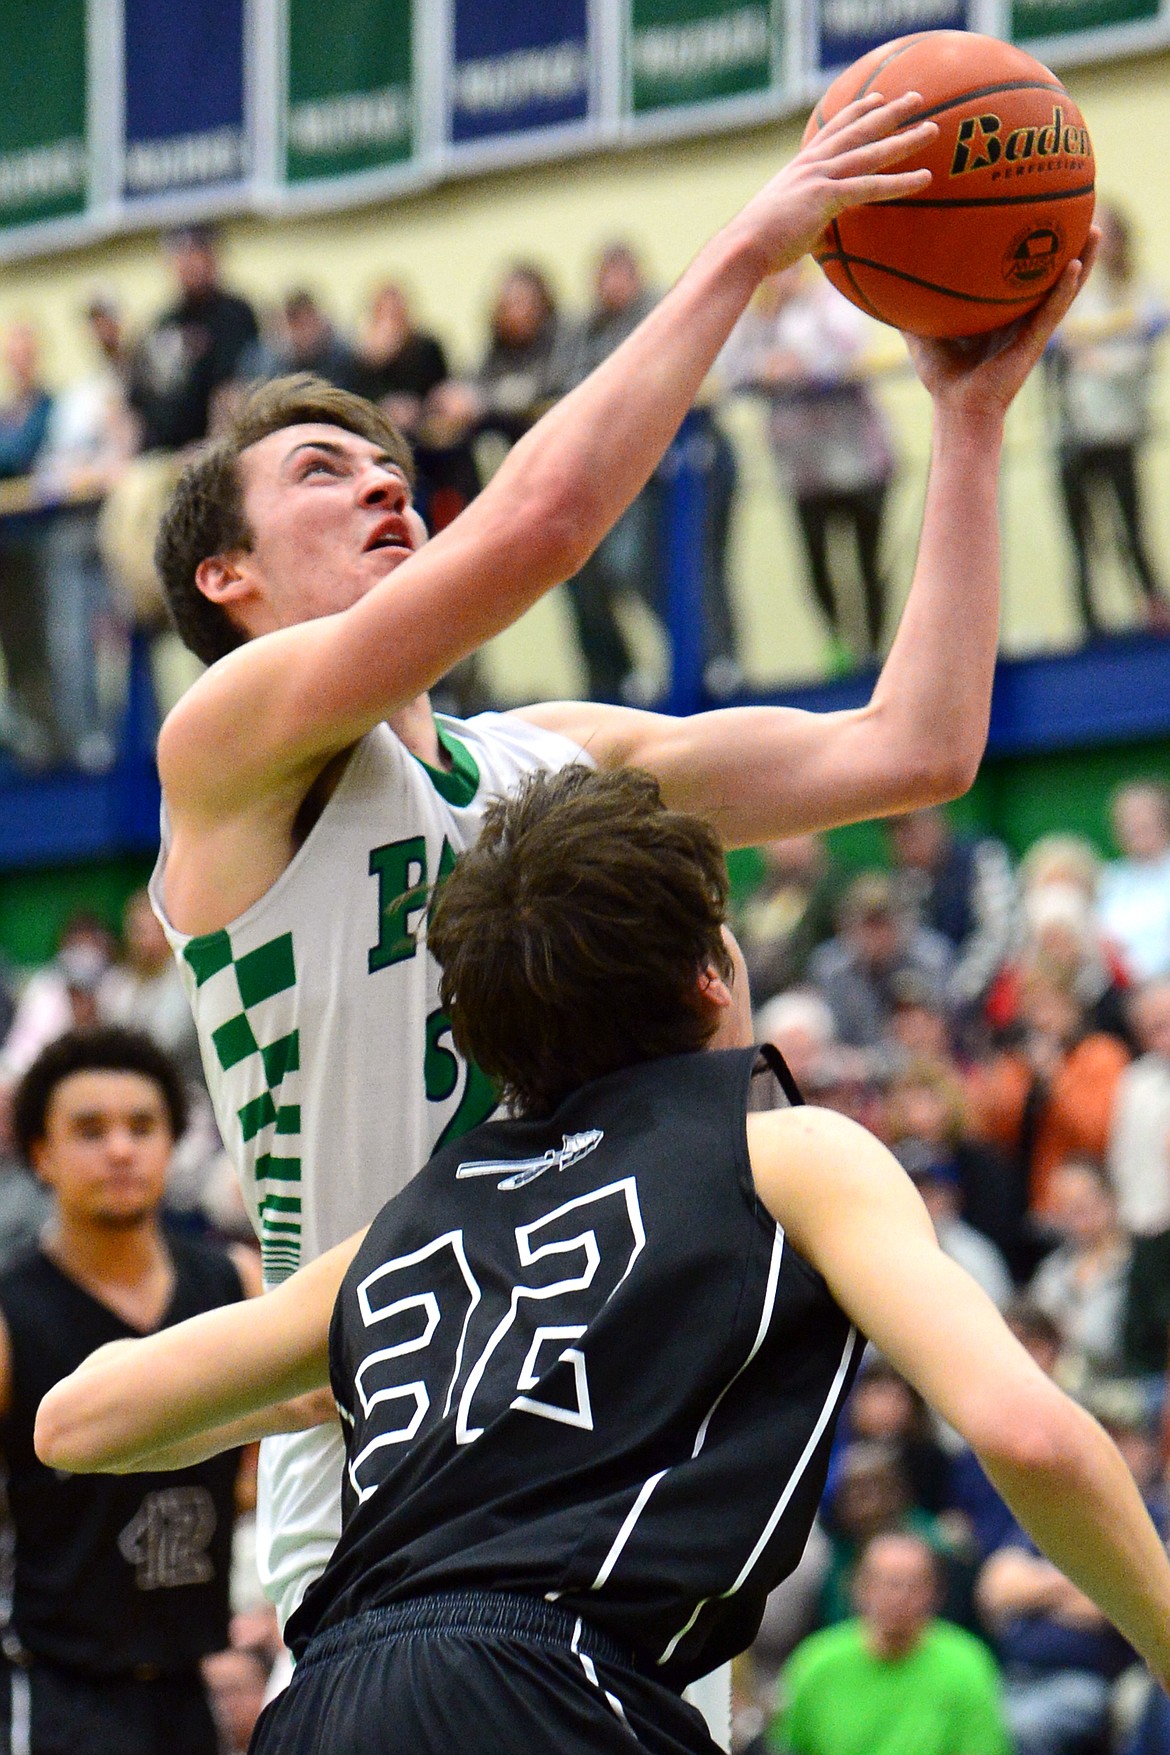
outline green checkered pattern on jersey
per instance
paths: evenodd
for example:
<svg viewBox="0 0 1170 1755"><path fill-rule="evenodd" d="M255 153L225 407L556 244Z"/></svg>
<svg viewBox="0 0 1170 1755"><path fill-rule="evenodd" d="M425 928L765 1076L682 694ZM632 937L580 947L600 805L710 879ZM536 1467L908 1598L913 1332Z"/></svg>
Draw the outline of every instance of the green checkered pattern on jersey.
<svg viewBox="0 0 1170 1755"><path fill-rule="evenodd" d="M224 1073L252 1061L264 1087L236 1111L245 1145L265 1135L255 1166L262 1258L266 1284L287 1278L300 1264L302 1209L301 1205L300 1105L283 1100L284 1082L299 1070L299 1038L296 1030L265 1043L258 1039L258 1007L297 984L292 934L286 933L235 957L227 930L191 939L183 953L199 987L230 970L234 976L234 995L240 1007L212 1032L211 1041Z"/></svg>

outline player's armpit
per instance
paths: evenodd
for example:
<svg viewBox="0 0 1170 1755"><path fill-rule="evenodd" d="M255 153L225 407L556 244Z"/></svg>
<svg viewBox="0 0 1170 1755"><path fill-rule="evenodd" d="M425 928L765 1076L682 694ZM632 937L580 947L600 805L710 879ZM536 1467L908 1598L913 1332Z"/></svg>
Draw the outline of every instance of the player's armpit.
<svg viewBox="0 0 1170 1755"><path fill-rule="evenodd" d="M106 1349L52 1388L39 1406L35 1432L36 1453L49 1465L75 1472L126 1472L149 1467L175 1467L275 1430L289 1429L287 1412L273 1409L328 1385L328 1331L337 1290L364 1232L328 1252L264 1296L215 1309L118 1349ZM303 1419L304 1408L295 1423L316 1424L318 1419Z"/></svg>

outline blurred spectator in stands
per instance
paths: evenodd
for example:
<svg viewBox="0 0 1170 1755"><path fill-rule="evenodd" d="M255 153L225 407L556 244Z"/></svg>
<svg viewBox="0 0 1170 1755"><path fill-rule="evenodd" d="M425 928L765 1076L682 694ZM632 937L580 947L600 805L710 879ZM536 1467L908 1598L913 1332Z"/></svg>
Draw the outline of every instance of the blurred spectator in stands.
<svg viewBox="0 0 1170 1755"><path fill-rule="evenodd" d="M1121 558L1139 592L1148 622L1161 630L1170 627L1170 609L1148 551L1140 492L1140 454L1149 434L1156 343L1170 323L1170 311L1161 295L1138 279L1131 223L1115 203L1098 201L1095 218L1102 231L1100 254L1085 295L1054 336L1048 355L1057 407L1061 490L1075 561L1075 593L1086 636L1103 633L1093 593L1092 549L1103 546L1107 531L1117 530Z"/></svg>
<svg viewBox="0 0 1170 1755"><path fill-rule="evenodd" d="M781 1054L803 1094L817 1087L826 1056L832 1052L836 1036L833 1014L822 996L811 989L793 989L776 995L761 1007L755 1017L756 1040L773 1044Z"/></svg>
<svg viewBox="0 0 1170 1755"><path fill-rule="evenodd" d="M245 380L273 378L292 373L309 372L343 389L362 391L365 375L354 351L338 332L311 290L299 287L285 296L274 332L244 349L239 361L238 373Z"/></svg>
<svg viewBox="0 0 1170 1755"><path fill-rule="evenodd" d="M1131 1047L1135 1045L1129 1018L1127 992L1129 977L1115 955L1080 887L1056 881L1028 888L1023 898L1020 940L1015 956L1002 968L986 1001L986 1020L1000 1036L1018 1020L1021 989L1032 971L1067 986L1081 1005L1092 1028L1111 1033Z"/></svg>
<svg viewBox="0 0 1170 1755"><path fill-rule="evenodd" d="M1016 886L1007 851L993 836L956 833L942 806L930 806L887 821L886 829L892 852L896 885L903 903L916 911L920 920L950 942L954 959L947 981L947 998L955 1015L972 1014L985 995L1011 947L1015 923Z"/></svg>
<svg viewBox="0 0 1170 1755"><path fill-rule="evenodd" d="M911 1532L928 1541L943 1563L945 1610L949 1618L966 1625L973 1623L973 1567L947 1523L916 1501L899 1442L861 1438L844 1442L832 1465L821 1514L830 1544L830 1559L822 1596L822 1620L828 1623L844 1619L849 1613L854 1570L859 1555L873 1536L890 1531Z"/></svg>
<svg viewBox="0 0 1170 1755"><path fill-rule="evenodd" d="M490 311L488 348L473 379L479 430L498 433L509 445L515 443L558 396L564 386L570 330L560 314L550 281L541 269L531 263L518 263L508 270L498 288Z"/></svg>
<svg viewBox="0 0 1170 1755"><path fill-rule="evenodd" d="M66 759L91 772L109 766L114 756L117 703L109 686L111 673L126 671L126 638L110 593L98 539L101 501L122 478L136 443L135 425L126 400L127 353L119 310L111 294L99 291L91 297L84 312L96 361L94 369L66 386L55 399L45 444L35 468L37 497L59 504L41 534L40 555L57 742Z"/></svg>
<svg viewBox="0 0 1170 1755"><path fill-rule="evenodd" d="M100 919L84 910L71 915L62 928L54 961L32 973L20 996L13 1022L0 1048L0 1071L11 1077L22 1075L45 1046L69 1029L90 1027L100 1021L100 988L117 952L114 936Z"/></svg>
<svg viewBox="0 0 1170 1755"><path fill-rule="evenodd" d="M996 1667L983 1642L938 1617L941 1594L938 1560L929 1543L911 1532L890 1533L873 1536L860 1558L853 1589L855 1617L815 1634L798 1647L782 1674L780 1711L767 1732L765 1747L782 1755L866 1755L879 1748L883 1755L1008 1755L1009 1745L1001 1708Z"/></svg>
<svg viewBox="0 0 1170 1755"><path fill-rule="evenodd" d="M416 432L427 396L450 375L445 351L439 339L417 327L402 286L390 281L377 288L358 340L359 393L381 404L398 427L411 437Z"/></svg>
<svg viewBox="0 0 1170 1755"><path fill-rule="evenodd" d="M967 1227L995 1246L995 1264L985 1280L976 1272L997 1303L1003 1304L1003 1260L1018 1275L1031 1269L1035 1254L1026 1249L1022 1235L1028 1190L1011 1162L991 1144L970 1137L967 1095L959 1068L949 1059L916 1056L894 1075L887 1098L887 1135L897 1154L913 1175L920 1166L933 1166L950 1187L948 1192L933 1191L936 1207L954 1206Z"/></svg>
<svg viewBox="0 0 1170 1755"><path fill-rule="evenodd" d="M1101 857L1091 842L1083 836L1071 833L1055 832L1040 837L1031 844L1020 863L1018 876L1021 889L1025 895L1050 883L1069 885L1079 890L1090 905L1095 904L1102 865Z"/></svg>
<svg viewBox="0 0 1170 1755"><path fill-rule="evenodd" d="M203 1074L198 1039L180 974L145 887L131 893L123 909L121 954L102 978L101 1009L107 1020L144 1029L174 1059L187 1085L203 1086Z"/></svg>
<svg viewBox="0 0 1170 1755"><path fill-rule="evenodd" d="M188 1124L172 1155L166 1191L167 1214L183 1218L191 1229L205 1229L204 1195L222 1147L206 1087L196 1030L179 971L145 889L132 892L123 910L121 955L102 976L98 997L101 1016L109 1021L145 1030L171 1057L183 1078L188 1102Z"/></svg>
<svg viewBox="0 0 1170 1755"><path fill-rule="evenodd" d="M215 394L236 377L244 351L258 340L259 329L250 303L222 287L217 237L213 227L200 223L183 227L167 235L166 246L178 286L178 297L152 324L133 351L129 380L129 401L140 423L141 449L175 451L204 438L210 430Z"/></svg>
<svg viewBox="0 0 1170 1755"><path fill-rule="evenodd" d="M1018 1038L971 1071L968 1081L972 1131L1015 1158L1028 1185L1030 1212L1046 1221L1050 1211L1050 1183L1056 1167L1072 1156L1104 1159L1119 1081L1130 1058L1127 1049L1114 1035L1092 1030L1081 1003L1067 982L1033 969L1021 982Z"/></svg>
<svg viewBox="0 0 1170 1755"><path fill-rule="evenodd" d="M16 478L30 474L45 442L52 410L52 397L42 379L39 334L29 322L19 322L11 325L5 333L3 355L8 381L8 394L0 404L0 478Z"/></svg>
<svg viewBox="0 0 1170 1755"><path fill-rule="evenodd" d="M919 1192L933 1225L941 1249L973 1278L1000 1309L1005 1308L1012 1298L1013 1284L1006 1260L990 1239L963 1219L963 1187L957 1168L953 1162L936 1156L929 1146L914 1138L906 1138L895 1147L895 1153Z"/></svg>
<svg viewBox="0 0 1170 1755"><path fill-rule="evenodd" d="M850 1441L872 1441L888 1446L899 1459L913 1504L933 1514L944 1508L949 1459L934 1435L931 1414L919 1393L881 1356L866 1357L848 1400L844 1425Z"/></svg>
<svg viewBox="0 0 1170 1755"><path fill-rule="evenodd" d="M270 1665L266 1651L253 1646L234 1644L203 1659L202 1670L220 1740L220 1755L246 1755L257 1720L264 1705L269 1676Z"/></svg>
<svg viewBox="0 0 1170 1755"><path fill-rule="evenodd" d="M1130 1648L1091 1601L1041 1554L1018 1526L984 1564L977 1585L977 1602L993 1635L1004 1673L1004 1707L1016 1755L1079 1755L1106 1745L1111 1685L1132 1660Z"/></svg>
<svg viewBox="0 0 1170 1755"><path fill-rule="evenodd" d="M1105 931L1119 945L1133 979L1144 981L1160 976L1170 976L1170 787L1160 780L1144 779L1121 786L1111 800L1111 824L1121 857L1105 866L1099 885L1098 914Z"/></svg>
<svg viewBox="0 0 1170 1755"><path fill-rule="evenodd" d="M20 762L31 767L44 767L55 755L53 682L50 674L44 601L40 521L11 517L5 520L0 545L0 647L7 689L0 705L0 746L6 746ZM42 380L39 338L31 323L13 323L4 334L3 355L8 390L0 404L0 478L25 483L44 445L53 401ZM32 502L27 484L15 488L17 508Z"/></svg>
<svg viewBox="0 0 1170 1755"><path fill-rule="evenodd" d="M1131 1013L1142 1053L1122 1074L1109 1137L1107 1162L1122 1224L1137 1240L1170 1229L1170 979L1150 981L1132 997Z"/></svg>
<svg viewBox="0 0 1170 1755"><path fill-rule="evenodd" d="M660 617L665 613L665 582L662 532L666 473L671 466L670 455L568 586L591 698L644 704L656 692L651 678L638 669L614 607L623 596L635 596ZM705 494L703 553L704 680L710 693L726 698L740 683L725 563L731 504L735 489L735 455L708 406L699 403L688 418L685 442L696 447ZM615 241L602 250L596 265L591 310L567 346L562 387L568 389L582 381L627 338L653 307L660 295L649 283L636 252L627 242Z"/></svg>
<svg viewBox="0 0 1170 1755"><path fill-rule="evenodd" d="M824 837L812 833L775 839L760 848L765 868L758 884L736 911L735 930L746 961L754 1004L761 1005L783 989L803 981L812 949L833 935L834 902L840 886Z"/></svg>
<svg viewBox="0 0 1170 1755"><path fill-rule="evenodd" d="M10 1078L0 1074L0 1270L4 1269L35 1244L48 1215L51 1204L48 1192L32 1173L18 1150L12 1126L13 1112L13 1084Z"/></svg>
<svg viewBox="0 0 1170 1755"><path fill-rule="evenodd" d="M945 1001L936 986L913 970L905 970L895 976L891 983L892 1008L888 1029L893 1064L922 1058L943 1062L951 1057L952 1037Z"/></svg>
<svg viewBox="0 0 1170 1755"><path fill-rule="evenodd" d="M1063 1344L1055 1375L1069 1392L1086 1399L1096 1385L1123 1373L1122 1332L1125 1292L1130 1266L1130 1242L1118 1221L1116 1201L1102 1166L1093 1160L1070 1158L1056 1168L1051 1177L1047 1219L1061 1241L1039 1266L1028 1287L1029 1299L1061 1326Z"/></svg>
<svg viewBox="0 0 1170 1755"><path fill-rule="evenodd" d="M886 619L887 591L881 556L883 517L895 460L888 425L867 384L874 325L808 264L801 264L768 280L733 332L720 358L719 370L728 388L763 391L770 400L768 434L783 490L793 498L813 592L834 643L834 658L848 662L853 648L867 661L877 655ZM844 528L852 542L861 583L862 614L855 615L851 578L834 565L830 534Z"/></svg>
<svg viewBox="0 0 1170 1755"><path fill-rule="evenodd" d="M953 963L950 945L941 935L907 917L897 898L891 876L875 871L862 874L852 882L841 903L839 935L817 948L808 961L809 980L823 993L833 1012L840 1040L847 1045L868 1049L888 1061L887 1033L895 1002L893 987L895 976L913 970L941 1000Z"/></svg>

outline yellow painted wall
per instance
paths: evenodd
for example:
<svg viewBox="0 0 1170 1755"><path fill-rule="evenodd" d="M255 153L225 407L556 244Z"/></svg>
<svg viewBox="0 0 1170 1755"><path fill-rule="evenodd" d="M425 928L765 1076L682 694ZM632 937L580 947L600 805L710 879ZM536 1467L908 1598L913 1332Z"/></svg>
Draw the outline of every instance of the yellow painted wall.
<svg viewBox="0 0 1170 1755"><path fill-rule="evenodd" d="M546 264L568 308L581 308L596 249L615 235L636 239L652 275L664 282L679 272L694 249L796 149L800 122L795 122L628 153L588 156L530 170L494 174L372 209L275 222L243 218L224 227L226 277L263 307L299 283L311 286L343 325L355 322L379 278L400 276L413 291L421 319L447 339L456 363L472 363L481 351L486 303L499 273L518 255ZM823 638L806 606L788 515L776 499L755 411L741 406L730 417L741 452L745 488L734 530L734 569L747 668L761 680L817 673L823 661ZM1140 213L1143 259L1150 276L1170 290L1170 189L1163 144L1170 107L1170 53L1103 67L1071 70L1065 80L1089 121L1098 159L1100 189ZM1071 640L1061 532L1052 501L1041 406L1030 389L1012 418L1005 472L1005 643L1018 651ZM147 321L169 295L166 268L151 236L136 236L4 270L0 278L0 324L31 315L44 331L49 379L59 383L82 370L86 359L79 308L96 283L115 289L134 323ZM490 661L494 678L511 694L541 694L577 687L578 679L561 608L554 599L497 644ZM927 442L926 399L912 382L894 380L883 393L897 422L904 465L888 528L891 572L903 590L912 561ZM1148 461L1157 550L1170 561L1170 441L1158 440ZM1120 581L1112 598L1117 620L1129 612Z"/></svg>

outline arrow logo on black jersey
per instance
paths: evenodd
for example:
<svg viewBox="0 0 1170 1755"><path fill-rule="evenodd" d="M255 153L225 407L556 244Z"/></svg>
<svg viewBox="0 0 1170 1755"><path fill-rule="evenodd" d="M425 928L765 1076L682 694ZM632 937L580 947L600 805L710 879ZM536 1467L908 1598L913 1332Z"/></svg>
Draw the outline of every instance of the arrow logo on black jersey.
<svg viewBox="0 0 1170 1755"><path fill-rule="evenodd" d="M563 1135L562 1148L550 1148L538 1157L518 1161L483 1160L460 1163L456 1171L456 1179L500 1174L510 1161L513 1167L498 1184L499 1191L515 1191L551 1169L562 1171L591 1153L605 1137L602 1129L591 1129L583 1132Z"/></svg>

